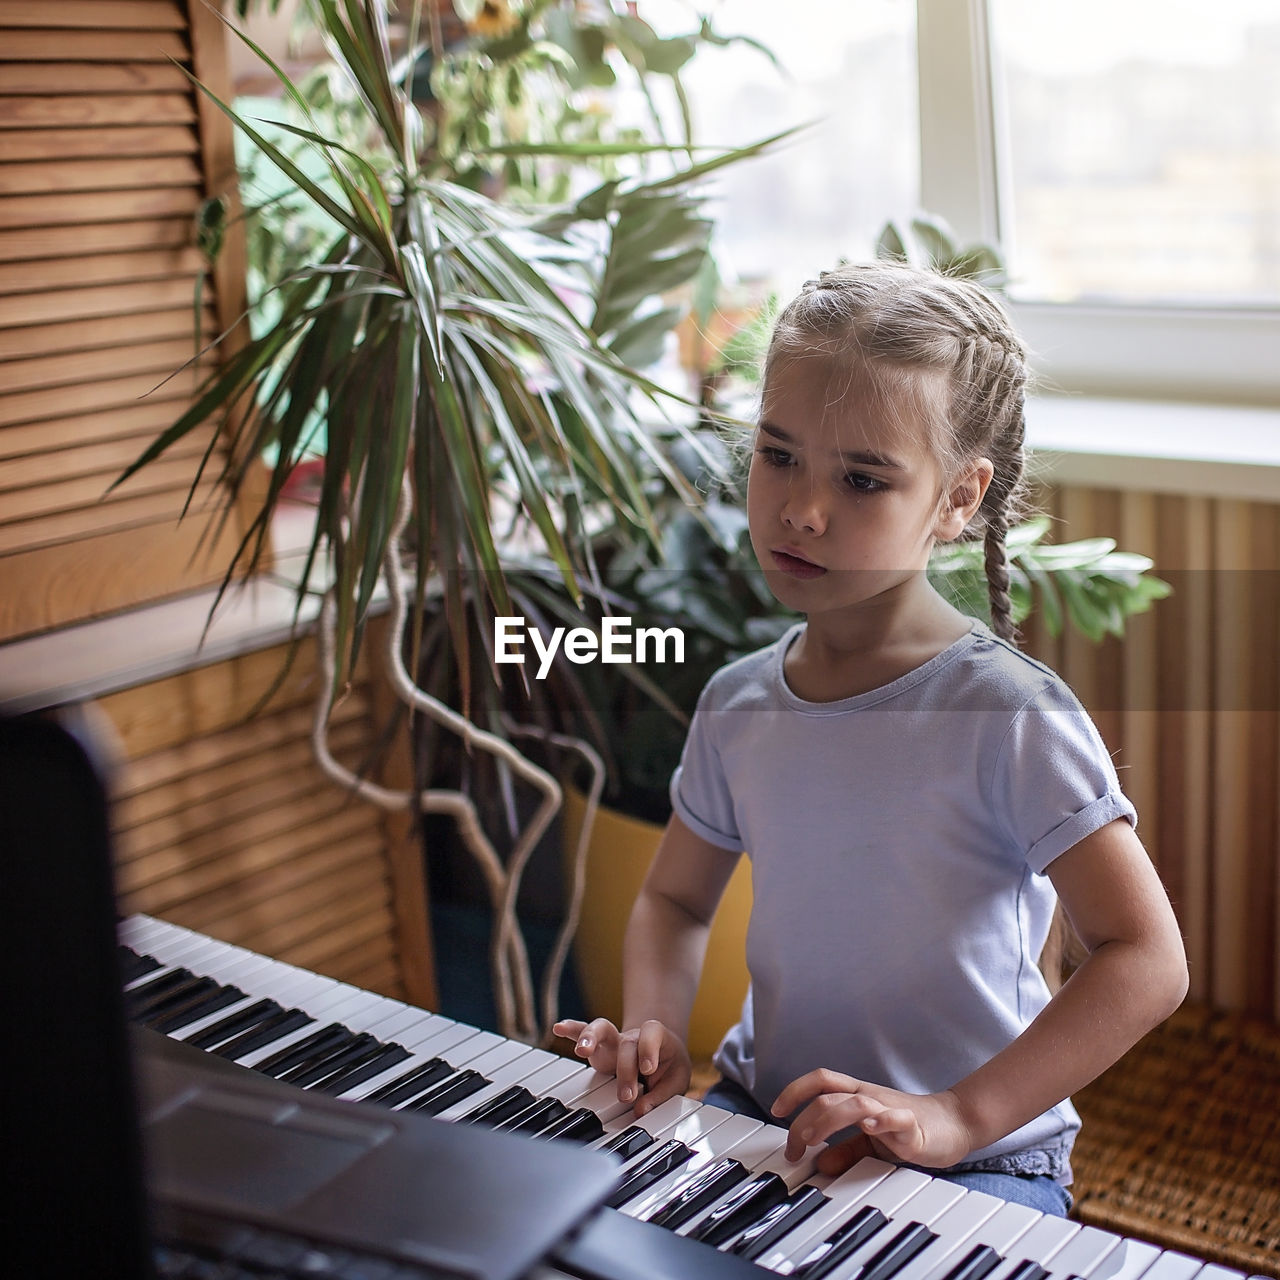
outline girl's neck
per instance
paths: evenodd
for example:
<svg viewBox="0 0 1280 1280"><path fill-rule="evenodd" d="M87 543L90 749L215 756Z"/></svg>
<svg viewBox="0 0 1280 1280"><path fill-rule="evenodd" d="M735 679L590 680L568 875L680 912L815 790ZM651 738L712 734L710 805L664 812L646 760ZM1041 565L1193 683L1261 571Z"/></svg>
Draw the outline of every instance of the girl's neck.
<svg viewBox="0 0 1280 1280"><path fill-rule="evenodd" d="M931 659L970 631L971 621L938 595L922 572L893 590L853 610L809 615L804 630L784 657L784 671L789 688L801 699L816 702L836 701L885 686Z"/></svg>

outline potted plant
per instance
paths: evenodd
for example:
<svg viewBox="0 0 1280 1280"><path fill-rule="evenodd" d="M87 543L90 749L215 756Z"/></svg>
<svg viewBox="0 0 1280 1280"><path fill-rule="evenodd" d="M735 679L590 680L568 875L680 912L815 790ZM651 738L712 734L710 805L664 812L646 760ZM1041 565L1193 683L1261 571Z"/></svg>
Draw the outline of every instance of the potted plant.
<svg viewBox="0 0 1280 1280"><path fill-rule="evenodd" d="M210 419L224 425L218 471L227 504L271 459L254 516L221 588L260 567L280 498L321 428L326 432L314 530L298 590L299 613L312 593L320 594L318 649L324 677L313 736L319 761L335 781L382 807L449 814L485 872L496 910L491 955L500 1031L530 1041L541 1037L515 907L523 866L561 804L559 780L515 749L512 734L480 729L468 718L476 697L466 683L452 706L417 686L410 675L422 642L426 600L438 599L451 648L463 665L491 642L485 619L514 610L502 544L534 548L571 600L598 577L592 551L602 534L624 547L656 541L655 491L682 504L695 496L639 410L662 416L662 390L637 366L676 319L659 295L695 275L706 257L709 228L698 185L717 168L759 150L759 146L682 160L663 174L610 175L558 206L499 200L456 180L456 164L433 146L444 126L413 103L409 87L424 49L443 55L432 13L413 0L401 46L394 47L386 0L309 0L313 19L358 97L364 128L359 137L326 136L298 85L261 51L305 123L280 125L323 165L320 180L249 120L218 100L234 124L338 230L321 259L298 263L276 288L272 314L204 383L194 405L154 441L125 474L133 474ZM384 590L392 613L386 664L406 708L457 735L470 752L489 753L537 796L533 812L501 852L478 820L474 798L460 787L389 792L341 767L328 750L325 728L331 706L355 667L372 606ZM584 143L567 148L570 156L622 156L634 143ZM690 150L656 141L641 148L649 156ZM506 141L492 151L499 160L521 156L520 146ZM554 147L530 143L530 154L544 155Z"/></svg>

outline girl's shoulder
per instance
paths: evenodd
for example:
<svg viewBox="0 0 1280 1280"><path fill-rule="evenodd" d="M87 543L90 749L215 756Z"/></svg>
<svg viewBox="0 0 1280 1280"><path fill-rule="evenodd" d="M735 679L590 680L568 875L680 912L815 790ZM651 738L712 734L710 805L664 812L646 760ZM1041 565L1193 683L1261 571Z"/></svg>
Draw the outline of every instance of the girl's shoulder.
<svg viewBox="0 0 1280 1280"><path fill-rule="evenodd" d="M978 699L986 706L998 705L1014 713L1042 697L1076 702L1075 696L1066 681L1048 665L996 635L981 623L975 623L972 643L950 672L952 696Z"/></svg>

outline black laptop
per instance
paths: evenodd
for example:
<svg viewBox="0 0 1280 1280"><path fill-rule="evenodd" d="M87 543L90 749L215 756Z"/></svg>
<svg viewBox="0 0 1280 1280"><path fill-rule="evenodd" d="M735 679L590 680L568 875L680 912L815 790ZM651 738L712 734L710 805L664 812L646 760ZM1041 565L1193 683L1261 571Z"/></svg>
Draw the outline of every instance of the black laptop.
<svg viewBox="0 0 1280 1280"><path fill-rule="evenodd" d="M616 1179L617 1160L602 1153L304 1093L141 1028L126 1028L117 958L107 804L91 745L52 720L0 720L0 908L3 912L3 1009L9 1065L19 1087L5 1089L3 1143L8 1169L6 1260L29 1276L140 1277L182 1269L181 1257L192 1251L232 1275L241 1259L257 1274L277 1257L280 1274L406 1280L414 1276L516 1280L574 1231L608 1195Z"/></svg>

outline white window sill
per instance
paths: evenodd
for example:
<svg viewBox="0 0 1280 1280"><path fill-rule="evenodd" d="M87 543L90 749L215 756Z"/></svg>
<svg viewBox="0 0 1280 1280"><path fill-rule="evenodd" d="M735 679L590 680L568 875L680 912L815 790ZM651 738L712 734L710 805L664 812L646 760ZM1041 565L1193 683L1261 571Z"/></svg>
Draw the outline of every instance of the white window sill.
<svg viewBox="0 0 1280 1280"><path fill-rule="evenodd" d="M1027 441L1032 454L1032 474L1043 482L1255 501L1280 502L1280 409L1195 403L1072 396L1039 396L1030 398L1027 409Z"/></svg>

